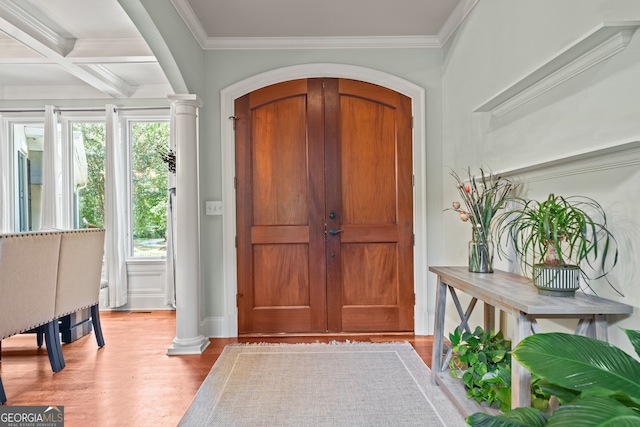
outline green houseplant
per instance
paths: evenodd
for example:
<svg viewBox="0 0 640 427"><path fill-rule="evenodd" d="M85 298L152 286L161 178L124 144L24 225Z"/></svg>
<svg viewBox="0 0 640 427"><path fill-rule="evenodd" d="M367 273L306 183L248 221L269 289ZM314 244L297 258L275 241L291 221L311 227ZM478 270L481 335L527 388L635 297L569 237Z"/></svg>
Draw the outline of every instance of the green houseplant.
<svg viewBox="0 0 640 427"><path fill-rule="evenodd" d="M579 287L579 280L581 276L585 285L589 286L590 280L605 277L617 263L618 255L616 240L609 230L605 213L601 205L591 198L580 196L563 197L551 194L543 202L516 197L509 199L513 207L500 214L496 220L496 231L499 248L499 255L507 253L501 242L505 239L512 243L513 249L520 261L524 271L532 270L534 282L540 293L557 296L572 296Z"/></svg>
<svg viewBox="0 0 640 427"><path fill-rule="evenodd" d="M640 426L640 362L622 350L605 342L583 336L561 333L542 333L532 335L522 340L513 351L513 357L532 373L546 381L546 390L560 401L560 406L549 413L533 408L517 408L500 415L494 416L482 413L476 413L467 418L467 423L472 426L495 427L590 426ZM639 357L640 355L640 331L624 330Z"/></svg>
<svg viewBox="0 0 640 427"><path fill-rule="evenodd" d="M485 331L481 327L477 327L473 332L463 331L458 326L454 332L448 335L452 346L452 358L449 364L451 376L462 380L467 391L467 397L480 403L485 402L490 406L496 407L504 411L510 408L511 364L511 341L505 339L501 332Z"/></svg>

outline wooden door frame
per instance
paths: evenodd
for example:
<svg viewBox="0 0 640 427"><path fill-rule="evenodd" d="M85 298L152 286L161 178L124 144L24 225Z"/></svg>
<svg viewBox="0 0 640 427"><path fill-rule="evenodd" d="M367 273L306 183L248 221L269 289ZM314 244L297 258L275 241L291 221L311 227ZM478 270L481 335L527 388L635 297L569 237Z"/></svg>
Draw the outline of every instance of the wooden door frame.
<svg viewBox="0 0 640 427"><path fill-rule="evenodd" d="M403 94L412 99L412 114L414 119L413 134L413 173L415 178L414 195L414 225L415 235L414 258L414 287L416 294L415 317L415 334L420 335L432 334L433 312L427 308L432 305L427 303L427 269L424 263L427 259L426 152L425 106L426 100L424 89L408 81L393 75L369 68L340 64L315 63L286 67L258 74L238 82L221 90L221 134L222 178L223 278L225 315L221 318L212 319L209 328L209 336L234 337L238 335L238 311L236 305L237 281L237 264L235 243L236 225L236 203L234 186L235 168L235 137L233 127L234 103L236 99L259 88L289 80L318 77L341 78L358 80L379 85Z"/></svg>

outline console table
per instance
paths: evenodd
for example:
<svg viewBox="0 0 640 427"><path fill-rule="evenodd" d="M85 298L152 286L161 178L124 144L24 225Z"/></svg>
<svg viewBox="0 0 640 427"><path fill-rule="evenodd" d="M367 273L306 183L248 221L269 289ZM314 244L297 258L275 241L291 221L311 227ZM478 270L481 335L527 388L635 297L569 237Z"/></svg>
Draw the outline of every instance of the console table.
<svg viewBox="0 0 640 427"><path fill-rule="evenodd" d="M448 289L451 295L461 321L460 328L472 332L475 327L469 328L468 321L478 300L484 302L484 330L495 329L495 307L512 315L514 321L511 338L513 348L526 337L539 331L536 318L575 318L580 319L575 333L607 341L608 314L629 314L633 312L633 306L578 292L571 298L540 295L529 278L497 270L493 273L470 273L467 267L430 267L429 270L438 276L438 280L432 365L432 380L444 389L450 397L455 400L459 397L450 390L452 383L448 367L452 352L451 348L443 355L444 324ZM530 373L519 364L516 360L512 358L512 407L530 406ZM464 312L457 295L455 291L460 291L472 297L468 307ZM460 410L467 415L464 405L457 402Z"/></svg>

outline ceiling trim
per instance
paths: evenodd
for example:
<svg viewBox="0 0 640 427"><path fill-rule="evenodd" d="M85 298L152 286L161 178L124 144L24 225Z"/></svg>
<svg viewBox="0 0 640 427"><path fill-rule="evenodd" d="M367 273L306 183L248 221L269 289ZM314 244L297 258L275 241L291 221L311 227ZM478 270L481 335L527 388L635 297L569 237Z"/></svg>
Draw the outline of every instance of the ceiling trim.
<svg viewBox="0 0 640 427"><path fill-rule="evenodd" d="M442 46L444 45L466 18L467 16L480 0L460 0L439 31L437 36Z"/></svg>
<svg viewBox="0 0 640 427"><path fill-rule="evenodd" d="M376 37L209 37L204 43L203 50L254 49L344 49L367 48L438 48L442 45L436 36L380 36Z"/></svg>
<svg viewBox="0 0 640 427"><path fill-rule="evenodd" d="M208 36L207 35L197 16L191 7L187 0L170 0L170 2L179 15L185 23L192 34L203 50Z"/></svg>
<svg viewBox="0 0 640 427"><path fill-rule="evenodd" d="M187 0L169 0L203 50L269 49L346 49L369 48L441 48L460 25L479 0L460 0L458 4L436 36L401 36L379 37L244 37L208 37L197 16Z"/></svg>
<svg viewBox="0 0 640 427"><path fill-rule="evenodd" d="M13 1L9 0L4 2L0 3L0 14L3 18L0 19L0 29L13 38L23 43L43 55L47 55L47 51L52 51L61 56L65 56L73 49L76 39L74 38L68 38L58 33L49 27L40 20L30 14Z"/></svg>

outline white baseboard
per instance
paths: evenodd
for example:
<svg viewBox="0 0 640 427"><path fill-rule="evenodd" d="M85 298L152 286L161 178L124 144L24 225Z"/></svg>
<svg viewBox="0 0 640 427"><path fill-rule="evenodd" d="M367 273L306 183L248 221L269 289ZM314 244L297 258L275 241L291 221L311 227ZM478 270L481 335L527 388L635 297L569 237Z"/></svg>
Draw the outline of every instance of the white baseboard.
<svg viewBox="0 0 640 427"><path fill-rule="evenodd" d="M223 338L236 337L238 332L232 335L230 334L226 319L223 317L209 317L202 320L200 326L201 334L206 337L213 338Z"/></svg>

